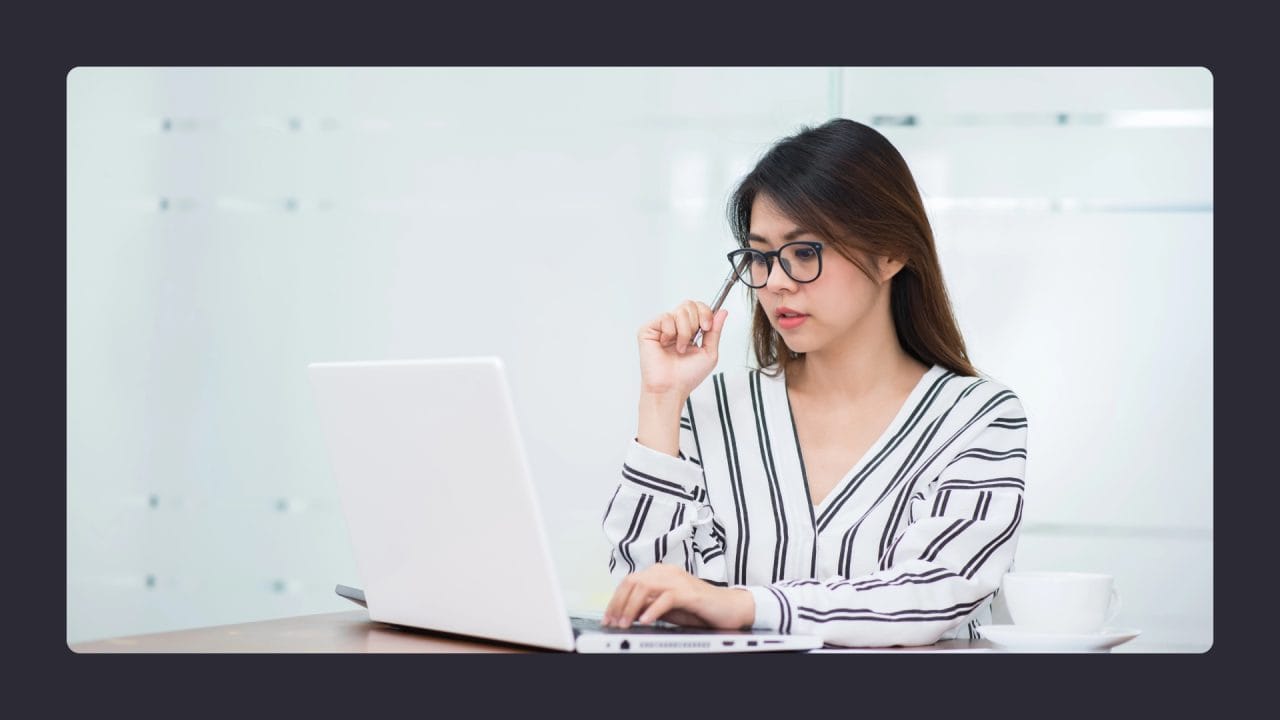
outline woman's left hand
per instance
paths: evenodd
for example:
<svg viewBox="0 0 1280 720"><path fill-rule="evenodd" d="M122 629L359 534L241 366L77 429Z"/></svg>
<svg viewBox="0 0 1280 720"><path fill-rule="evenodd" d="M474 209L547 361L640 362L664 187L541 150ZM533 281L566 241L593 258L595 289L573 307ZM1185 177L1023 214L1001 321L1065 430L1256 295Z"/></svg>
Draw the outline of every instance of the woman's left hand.
<svg viewBox="0 0 1280 720"><path fill-rule="evenodd" d="M750 626L754 621L754 599L749 591L739 588L723 588L712 585L675 565L659 563L627 575L615 591L604 612L605 626L628 627L632 622L651 623L659 619L681 625L708 627L718 629L738 629Z"/></svg>

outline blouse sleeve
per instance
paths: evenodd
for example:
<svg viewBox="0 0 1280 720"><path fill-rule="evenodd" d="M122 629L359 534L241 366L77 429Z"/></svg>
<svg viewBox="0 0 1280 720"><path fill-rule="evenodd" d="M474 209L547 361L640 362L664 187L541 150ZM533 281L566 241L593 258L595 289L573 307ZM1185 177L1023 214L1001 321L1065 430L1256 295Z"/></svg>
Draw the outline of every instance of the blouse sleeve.
<svg viewBox="0 0 1280 720"><path fill-rule="evenodd" d="M679 456L675 457L643 445L634 439L630 442L623 462L620 481L609 502L602 521L602 528L610 546L609 571L616 585L628 574L660 562L677 565L694 575L717 585L725 586L724 530L708 501L691 403L687 400L681 414Z"/></svg>
<svg viewBox="0 0 1280 720"><path fill-rule="evenodd" d="M820 636L827 644L866 647L928 645L963 622L996 594L1005 571L1011 566L1022 520L1026 450L1026 416L1018 398L1006 390L1007 398L991 409L985 424L922 493L912 498L912 519L882 555L880 570L860 577L793 580L761 586L737 586L752 592L757 610L753 627Z"/></svg>

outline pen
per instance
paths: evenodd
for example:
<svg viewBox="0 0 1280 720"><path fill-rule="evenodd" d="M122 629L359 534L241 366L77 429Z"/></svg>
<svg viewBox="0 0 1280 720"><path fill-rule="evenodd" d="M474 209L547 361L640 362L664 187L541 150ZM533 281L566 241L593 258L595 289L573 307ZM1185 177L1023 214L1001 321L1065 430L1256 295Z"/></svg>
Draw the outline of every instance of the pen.
<svg viewBox="0 0 1280 720"><path fill-rule="evenodd" d="M714 319L715 313L719 310L727 296L730 289L738 278L738 268L734 267L730 272L722 284L711 306L711 313ZM701 347L702 329L699 327L691 342L694 345Z"/></svg>

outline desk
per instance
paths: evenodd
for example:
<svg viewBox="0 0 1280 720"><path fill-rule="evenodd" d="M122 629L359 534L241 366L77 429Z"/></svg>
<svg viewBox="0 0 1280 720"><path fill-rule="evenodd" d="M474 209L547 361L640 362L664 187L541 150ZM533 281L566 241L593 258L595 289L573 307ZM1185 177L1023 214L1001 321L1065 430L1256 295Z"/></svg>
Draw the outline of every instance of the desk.
<svg viewBox="0 0 1280 720"><path fill-rule="evenodd" d="M73 644L69 648L78 653L179 652L213 653L224 652L251 653L265 652L316 653L517 653L540 652L535 648L473 639L373 622L368 619L367 610L301 616L247 623L114 638ZM989 651L993 646L986 640L947 640L929 646L875 649L880 652Z"/></svg>
<svg viewBox="0 0 1280 720"><path fill-rule="evenodd" d="M303 653L492 653L537 652L536 649L421 631L370 621L366 610L309 615L246 623L123 637L73 644L70 649L79 653L124 652L187 652L210 653L226 652L247 653L274 652Z"/></svg>

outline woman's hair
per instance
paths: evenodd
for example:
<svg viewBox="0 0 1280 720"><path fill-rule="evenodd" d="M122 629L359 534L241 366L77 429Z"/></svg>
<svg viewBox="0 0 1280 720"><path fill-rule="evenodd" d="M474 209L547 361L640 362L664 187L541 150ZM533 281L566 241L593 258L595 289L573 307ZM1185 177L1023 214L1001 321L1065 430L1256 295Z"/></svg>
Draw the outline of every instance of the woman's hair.
<svg viewBox="0 0 1280 720"><path fill-rule="evenodd" d="M910 170L894 146L874 128L841 117L777 141L733 192L728 205L729 223L739 246L747 247L753 201L762 194L795 223L825 239L826 245L852 262L875 282L879 282L867 256L876 255L901 259L905 265L890 281L891 313L899 343L909 355L929 366L937 364L966 377L978 374L969 361L945 288L929 222ZM752 324L752 340L755 356L761 370L773 377L804 356L787 349L762 308L756 302Z"/></svg>

